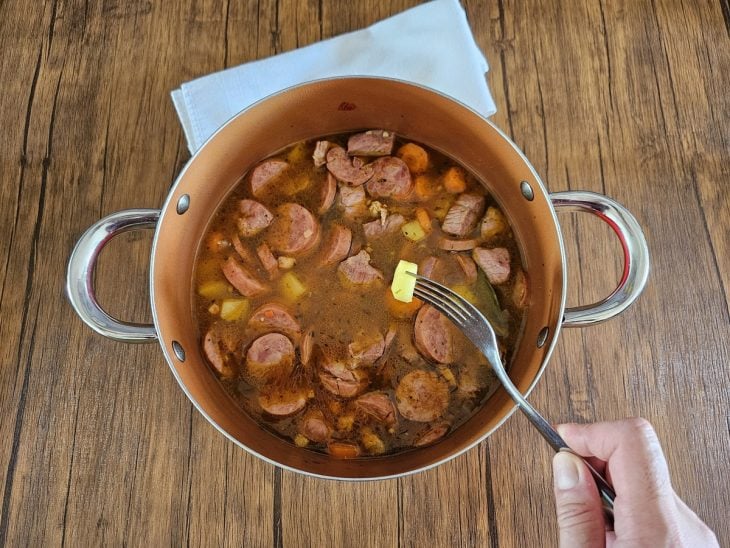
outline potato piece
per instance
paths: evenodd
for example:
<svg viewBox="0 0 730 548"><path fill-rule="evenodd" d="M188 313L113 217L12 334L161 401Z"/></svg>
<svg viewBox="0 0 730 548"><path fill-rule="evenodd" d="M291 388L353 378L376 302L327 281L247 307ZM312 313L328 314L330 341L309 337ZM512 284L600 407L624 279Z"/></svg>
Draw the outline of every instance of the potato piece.
<svg viewBox="0 0 730 548"><path fill-rule="evenodd" d="M381 438L369 428L366 427L362 429L361 434L362 443L367 452L374 455L385 453L385 445Z"/></svg>
<svg viewBox="0 0 730 548"><path fill-rule="evenodd" d="M217 280L213 281L208 281L201 284L198 289L198 294L209 299L221 299L230 296L232 293L232 289L230 285L222 281Z"/></svg>
<svg viewBox="0 0 730 548"><path fill-rule="evenodd" d="M305 447L309 444L309 440L304 436L301 434L296 434L295 439L294 437L294 442L297 447Z"/></svg>
<svg viewBox="0 0 730 548"><path fill-rule="evenodd" d="M392 293L395 299L409 304L413 299L413 294L416 282L416 278L407 273L417 274L418 265L403 260L400 260L396 268L391 286Z"/></svg>
<svg viewBox="0 0 730 548"><path fill-rule="evenodd" d="M407 166L409 170L412 174L418 174L424 172L428 167L428 155L425 149L414 143L407 143L401 147L400 147L396 154Z"/></svg>
<svg viewBox="0 0 730 548"><path fill-rule="evenodd" d="M249 308L249 300L240 298L238 299L226 299L222 301L220 311L221 318L227 321L237 321L247 315Z"/></svg>
<svg viewBox="0 0 730 548"><path fill-rule="evenodd" d="M426 237L426 233L420 223L416 220L405 223L400 229L405 237L414 242L417 242L422 240Z"/></svg>
<svg viewBox="0 0 730 548"><path fill-rule="evenodd" d="M483 239L488 240L507 230L508 226L506 219L499 209L489 206L481 223L480 231Z"/></svg>
<svg viewBox="0 0 730 548"><path fill-rule="evenodd" d="M355 416L352 414L345 414L338 417L337 422L337 429L341 431L349 432L352 428L354 424L355 420Z"/></svg>
<svg viewBox="0 0 730 548"><path fill-rule="evenodd" d="M301 299L308 291L307 287L303 283L294 273L290 271L284 274L280 280L280 285L283 296L288 300L292 302L295 302Z"/></svg>

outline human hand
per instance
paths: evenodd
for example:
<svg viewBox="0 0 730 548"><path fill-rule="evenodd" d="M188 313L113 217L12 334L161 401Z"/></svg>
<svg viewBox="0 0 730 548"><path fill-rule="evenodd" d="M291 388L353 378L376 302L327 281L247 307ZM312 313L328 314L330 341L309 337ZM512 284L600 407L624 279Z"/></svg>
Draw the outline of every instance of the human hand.
<svg viewBox="0 0 730 548"><path fill-rule="evenodd" d="M653 426L645 419L637 419L583 425L573 424L558 425L557 430L569 446L577 453L587 457L592 466L606 477L616 492L614 508L614 531L606 531L598 490L585 464L577 457L567 452L557 453L553 460L554 486L561 548L605 546L649 546L708 547L719 546L714 534L676 494L671 485L668 468Z"/></svg>

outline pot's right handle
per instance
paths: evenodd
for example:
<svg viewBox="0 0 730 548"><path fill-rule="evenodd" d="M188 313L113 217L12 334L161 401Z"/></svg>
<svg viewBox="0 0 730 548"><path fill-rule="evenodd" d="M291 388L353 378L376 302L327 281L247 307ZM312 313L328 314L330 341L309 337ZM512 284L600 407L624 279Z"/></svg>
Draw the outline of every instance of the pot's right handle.
<svg viewBox="0 0 730 548"><path fill-rule="evenodd" d="M113 237L127 231L145 228L155 228L161 211L154 209L130 209L113 213L100 220L86 230L78 241L71 254L68 264L66 284L67 295L75 311L86 324L99 334L118 341L138 343L156 341L157 335L154 325L125 322L112 317L102 309L96 298L94 287L94 271L99 254L103 248Z"/></svg>
<svg viewBox="0 0 730 548"><path fill-rule="evenodd" d="M567 327L579 327L602 322L619 314L632 304L641 293L647 281L649 272L649 251L642 229L633 215L619 203L603 195L586 191L568 191L549 194L555 210L592 213L608 224L617 235L623 250L624 260L623 274L616 289L607 298L592 304L565 309L562 326Z"/></svg>

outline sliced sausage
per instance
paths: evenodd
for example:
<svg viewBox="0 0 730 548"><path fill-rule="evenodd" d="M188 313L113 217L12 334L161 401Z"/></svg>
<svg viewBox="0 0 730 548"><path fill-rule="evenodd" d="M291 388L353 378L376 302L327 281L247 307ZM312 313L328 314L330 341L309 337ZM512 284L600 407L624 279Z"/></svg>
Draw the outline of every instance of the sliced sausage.
<svg viewBox="0 0 730 548"><path fill-rule="evenodd" d="M516 306L521 309L527 305L528 299L528 285L526 276L522 269L518 269L516 272L514 282L512 289L512 299Z"/></svg>
<svg viewBox="0 0 730 548"><path fill-rule="evenodd" d="M381 333L377 332L370 334L359 334L353 342L348 345L348 352L351 358L359 365L371 365L381 357L385 349L385 342Z"/></svg>
<svg viewBox="0 0 730 548"><path fill-rule="evenodd" d="M327 447L327 451L332 457L340 459L347 459L359 457L361 453L360 447L356 444L345 442L330 442Z"/></svg>
<svg viewBox="0 0 730 548"><path fill-rule="evenodd" d="M453 338L452 327L447 318L430 305L424 305L419 311L416 317L414 329L414 340L416 348L425 358L443 364L451 364L455 358L455 351Z"/></svg>
<svg viewBox="0 0 730 548"><path fill-rule="evenodd" d="M388 426L393 426L397 419L395 406L388 395L384 392L378 391L374 391L362 395L355 400L355 406L374 418Z"/></svg>
<svg viewBox="0 0 730 548"><path fill-rule="evenodd" d="M448 431L450 425L445 422L439 422L430 426L421 434L419 436L414 443L414 446L420 447L432 444L441 439Z"/></svg>
<svg viewBox="0 0 730 548"><path fill-rule="evenodd" d="M292 373L294 361L294 348L290 340L285 336L279 333L269 333L258 338L252 343L246 354L246 369L249 375L254 379L265 383L286 378Z"/></svg>
<svg viewBox="0 0 730 548"><path fill-rule="evenodd" d="M326 157L327 161L327 169L339 180L354 186L359 186L370 180L373 175L373 166L369 164L363 165L361 161L356 158L351 160L344 148L338 146L334 146L328 150Z"/></svg>
<svg viewBox="0 0 730 548"><path fill-rule="evenodd" d="M296 203L286 203L276 208L276 216L267 234L268 243L273 250L285 255L301 255L313 249L319 241L320 231L319 224L313 215L307 209Z"/></svg>
<svg viewBox="0 0 730 548"><path fill-rule="evenodd" d="M289 164L285 161L280 159L270 159L262 162L253 169L250 180L252 195L258 198L264 195L270 183L274 181L287 169Z"/></svg>
<svg viewBox="0 0 730 548"><path fill-rule="evenodd" d="M308 365L311 359L314 345L314 332L312 329L308 329L305 333L300 345L300 360L303 365Z"/></svg>
<svg viewBox="0 0 730 548"><path fill-rule="evenodd" d="M373 197L391 197L395 199L404 199L409 195L413 187L413 183L410 172L406 164L400 159L395 157L387 156L376 160L371 164L373 172L372 178L367 182L366 187L367 192Z"/></svg>
<svg viewBox="0 0 730 548"><path fill-rule="evenodd" d="M347 153L351 156L383 156L390 155L393 148L395 136L393 132L382 130L368 130L368 131L350 136L348 140L347 149Z"/></svg>
<svg viewBox="0 0 730 548"><path fill-rule="evenodd" d="M385 220L379 219L363 224L363 228L366 239L369 241L397 232L406 221L402 215L397 213L386 216Z"/></svg>
<svg viewBox="0 0 730 548"><path fill-rule="evenodd" d="M322 248L320 263L322 266L335 264L345 259L348 255L350 251L352 240L352 233L350 229L344 226L338 224L334 224Z"/></svg>
<svg viewBox="0 0 730 548"><path fill-rule="evenodd" d="M488 207L485 215L482 220L480 228L481 236L485 241L505 231L508 227L506 220L504 216L499 209L490 206Z"/></svg>
<svg viewBox="0 0 730 548"><path fill-rule="evenodd" d="M315 167L319 167L326 164L326 155L328 150L334 145L330 142L325 140L317 141L312 157Z"/></svg>
<svg viewBox="0 0 730 548"><path fill-rule="evenodd" d="M346 398L353 397L363 392L367 387L369 383L369 376L366 370L362 369L350 369L345 363L335 360L325 360L322 365L322 369L319 374L319 378L323 387L330 392L335 395Z"/></svg>
<svg viewBox="0 0 730 548"><path fill-rule="evenodd" d="M210 328L203 339L203 347L204 353L209 362L220 375L227 378L231 377L235 374L232 366L228 364L229 357L228 352L218 332L214 328Z"/></svg>
<svg viewBox="0 0 730 548"><path fill-rule="evenodd" d="M320 409L316 409L307 412L303 417L299 425L299 432L312 442L319 443L326 442L329 437L331 432L331 428Z"/></svg>
<svg viewBox="0 0 730 548"><path fill-rule="evenodd" d="M399 412L407 419L419 422L430 422L441 417L447 409L449 402L449 393L448 384L433 372L418 369L412 371L402 378L396 390L396 401Z"/></svg>
<svg viewBox="0 0 730 548"><path fill-rule="evenodd" d="M256 257L252 251L245 245L241 241L238 235L234 233L231 237L231 241L235 250L239 256L244 262L244 264L250 265L254 265L256 262Z"/></svg>
<svg viewBox="0 0 730 548"><path fill-rule="evenodd" d="M301 327L299 323L288 309L284 306L278 303L272 302L261 306L253 312L248 322L248 327L260 332L280 332L295 340L301 336Z"/></svg>
<svg viewBox="0 0 730 548"><path fill-rule="evenodd" d="M279 271L278 261L271 251L268 245L264 242L257 247L256 252L261 263L268 274L270 279L274 279L278 275Z"/></svg>
<svg viewBox="0 0 730 548"><path fill-rule="evenodd" d="M321 188L319 206L317 210L318 215L322 215L328 211L333 204L336 197L337 187L337 183L336 179L332 174L328 172L324 183Z"/></svg>
<svg viewBox="0 0 730 548"><path fill-rule="evenodd" d="M470 257L458 254L455 254L454 258L461 268L465 276L466 282L467 284L471 284L477 281L477 268L475 263Z"/></svg>
<svg viewBox="0 0 730 548"><path fill-rule="evenodd" d="M307 395L305 390L301 389L287 389L278 388L274 389L269 389L259 395L258 401L263 411L273 416L280 417L284 417L292 415L299 412L306 406L307 400Z"/></svg>
<svg viewBox="0 0 730 548"><path fill-rule="evenodd" d="M239 202L239 215L237 221L238 230L240 235L244 237L250 237L257 234L270 225L274 217L272 213L263 205L256 201L248 199L244 199Z"/></svg>
<svg viewBox="0 0 730 548"><path fill-rule="evenodd" d="M495 285L504 283L509 279L510 271L510 256L509 251L505 248L499 248L489 249L478 247L473 250L472 256L474 260L485 273L490 283Z"/></svg>
<svg viewBox="0 0 730 548"><path fill-rule="evenodd" d="M441 237L438 241L437 244L439 248L448 251L467 251L473 249L479 245L479 241L475 239L458 240Z"/></svg>
<svg viewBox="0 0 730 548"><path fill-rule="evenodd" d="M470 234L475 227L479 218L483 213L485 202L484 196L474 194L464 193L459 196L455 202L449 209L442 224L442 231L458 237L464 237Z"/></svg>
<svg viewBox="0 0 730 548"><path fill-rule="evenodd" d="M347 259L341 262L337 270L341 281L346 285L369 285L383 279L383 274L377 269L370 265L370 256L365 250L361 250L358 254Z"/></svg>
<svg viewBox="0 0 730 548"><path fill-rule="evenodd" d="M430 256L423 259L419 264L418 269L418 273L423 276L429 278L434 279L435 272L440 262L438 258L433 256Z"/></svg>
<svg viewBox="0 0 730 548"><path fill-rule="evenodd" d="M365 191L362 186L356 187L349 187L345 185L341 185L339 194L340 198L340 206L343 210L344 217L353 220L357 220L368 215L367 201Z"/></svg>
<svg viewBox="0 0 730 548"><path fill-rule="evenodd" d="M246 297L253 297L267 291L268 287L260 282L247 268L242 265L231 255L222 267L223 274L233 287Z"/></svg>

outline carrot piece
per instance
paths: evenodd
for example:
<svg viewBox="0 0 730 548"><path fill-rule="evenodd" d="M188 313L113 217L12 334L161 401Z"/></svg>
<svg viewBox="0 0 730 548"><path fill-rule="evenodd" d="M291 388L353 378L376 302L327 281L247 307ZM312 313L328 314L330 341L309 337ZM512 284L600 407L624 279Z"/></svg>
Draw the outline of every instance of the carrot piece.
<svg viewBox="0 0 730 548"><path fill-rule="evenodd" d="M429 215L427 211L423 208L417 208L415 212L417 220L421 226L428 234L432 229L431 220Z"/></svg>
<svg viewBox="0 0 730 548"><path fill-rule="evenodd" d="M425 172L428 167L428 154L423 148L413 143L406 143L397 151L396 155L405 163L412 174L417 174Z"/></svg>
<svg viewBox="0 0 730 548"><path fill-rule="evenodd" d="M435 195L438 190L438 186L435 180L433 180L430 176L422 175L415 176L414 186L416 195L419 200L426 201Z"/></svg>
<svg viewBox="0 0 730 548"><path fill-rule="evenodd" d="M413 317L423 303L422 301L414 297L411 302L404 302L396 300L389 288L385 292L386 305L390 314L396 318L401 319L408 319Z"/></svg>
<svg viewBox="0 0 730 548"><path fill-rule="evenodd" d="M460 193L466 190L465 172L460 168L452 165L444 174L443 179L444 186L447 191L451 193Z"/></svg>
<svg viewBox="0 0 730 548"><path fill-rule="evenodd" d="M328 453L335 458L344 459L354 458L360 456L360 450L359 446L350 443L340 442L329 442L327 449Z"/></svg>

